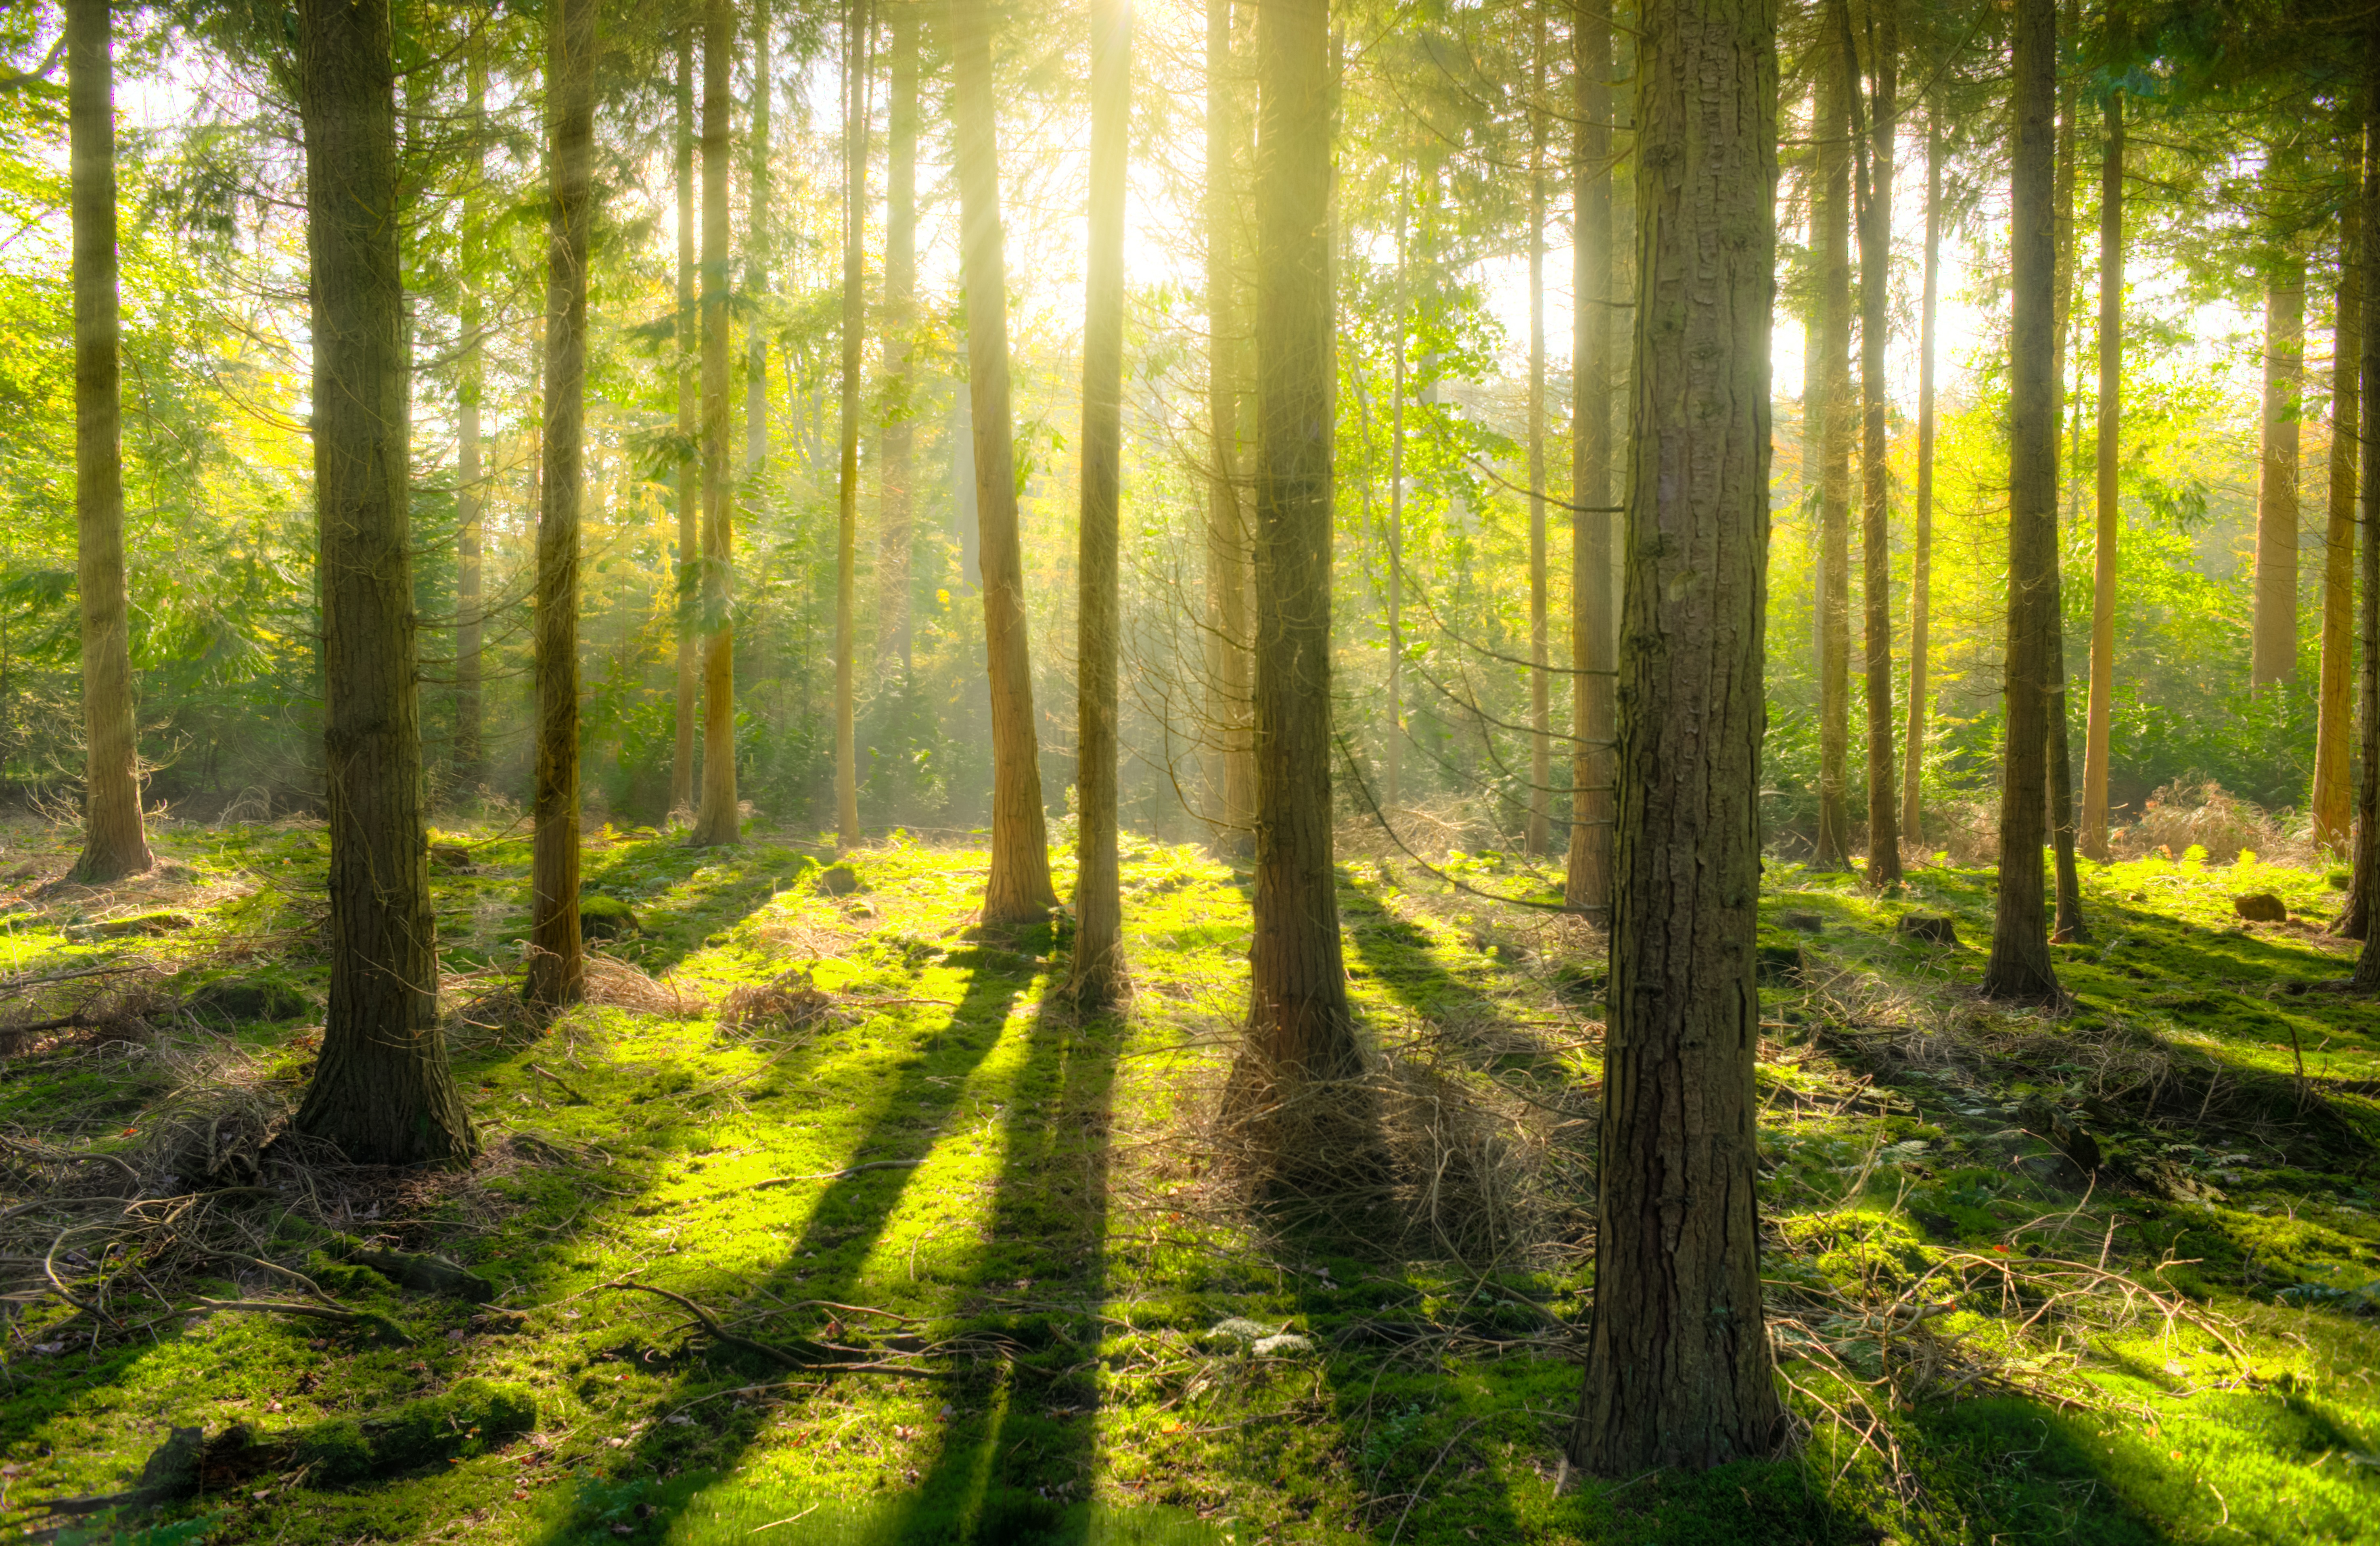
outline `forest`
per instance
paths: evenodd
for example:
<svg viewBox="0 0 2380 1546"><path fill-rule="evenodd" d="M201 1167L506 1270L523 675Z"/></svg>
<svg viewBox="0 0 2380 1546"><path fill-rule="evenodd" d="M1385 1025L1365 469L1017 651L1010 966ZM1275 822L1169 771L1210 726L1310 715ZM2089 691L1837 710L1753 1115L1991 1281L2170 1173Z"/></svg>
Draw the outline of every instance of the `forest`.
<svg viewBox="0 0 2380 1546"><path fill-rule="evenodd" d="M0 1533L69 1546L443 1541L1148 1546L2380 1541L2380 6L2339 0L5 0L0 25Z"/></svg>

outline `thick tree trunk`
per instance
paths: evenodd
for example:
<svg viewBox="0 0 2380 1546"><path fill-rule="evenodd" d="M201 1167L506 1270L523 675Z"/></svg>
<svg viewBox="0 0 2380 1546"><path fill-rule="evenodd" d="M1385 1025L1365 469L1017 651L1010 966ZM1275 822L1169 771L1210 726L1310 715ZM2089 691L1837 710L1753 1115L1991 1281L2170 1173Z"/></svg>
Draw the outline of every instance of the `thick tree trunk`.
<svg viewBox="0 0 2380 1546"><path fill-rule="evenodd" d="M2358 372L2362 321L2361 273L2362 232L2358 203L2350 199L2342 213L2341 264L2336 290L2323 616L2315 766L2310 804L2316 844L2343 852L2350 843L2352 791L2350 751L2352 734L2350 707L2357 477Z"/></svg>
<svg viewBox="0 0 2380 1546"><path fill-rule="evenodd" d="M452 764L454 784L460 792L480 782L483 766L483 543L486 497L481 413L485 373L481 334L485 324L479 278L484 260L483 245L487 71L483 45L473 42L467 67L466 119L473 140L469 187L465 198L463 220L465 253L458 315L463 354L458 371L456 688Z"/></svg>
<svg viewBox="0 0 2380 1546"><path fill-rule="evenodd" d="M1839 31L1821 49L1816 109L1817 174L1812 200L1818 249L1822 405L1820 525L1821 587L1819 595L1820 756L1819 822L1814 868L1840 870L1847 862L1852 842L1846 803L1849 686L1849 510L1852 431L1850 370L1852 300L1849 69Z"/></svg>
<svg viewBox="0 0 2380 1546"><path fill-rule="evenodd" d="M1942 143L1939 105L1927 103L1925 246L1922 279L1916 466L1912 553L1910 672L1903 751L1901 826L1907 841L1921 842L1923 753L1927 732L1932 525L1937 418L1935 366L1942 214Z"/></svg>
<svg viewBox="0 0 2380 1546"><path fill-rule="evenodd" d="M1866 879L1871 886L1897 885L1901 878L1893 736L1890 604L1888 389L1886 370L1896 113L1897 9L1892 0L1869 0L1868 18L1875 53L1868 153L1861 157L1860 277L1862 315L1864 682L1866 712L1866 798L1869 832ZM1861 127L1859 75L1855 67L1846 71L1855 131ZM1838 0L1848 47L1850 39L1847 0Z"/></svg>
<svg viewBox="0 0 2380 1546"><path fill-rule="evenodd" d="M864 250L873 20L872 6L854 2L844 10L844 168L839 458L833 712L838 845L847 849L859 844L855 707L856 628L856 609L861 374L865 324Z"/></svg>
<svg viewBox="0 0 2380 1546"><path fill-rule="evenodd" d="M2043 858L2051 688L2056 671L2058 401L2055 337L2056 289L2055 128L2058 52L2056 0L2016 0L2011 203L2012 322L2010 367L2009 631L2004 670L2005 731L1994 935L1981 990L1985 997L2035 1003L2063 1002L2047 947Z"/></svg>
<svg viewBox="0 0 2380 1546"><path fill-rule="evenodd" d="M2063 642L2062 541L2052 549L2056 596L2049 614L2046 756L2046 820L2053 853L2055 919L2050 938L2057 943L2075 943L2089 936L2082 915L2075 854L2075 807L2071 768L2067 658ZM2074 216L2077 179L2078 78L2074 71L2060 72L2054 188L2056 240L2053 349L2059 436L2063 435L2069 395L2064 382L2078 252L2078 228ZM2071 514L2079 524L2082 491L2073 475L2081 458L2082 425L2078 401L2072 420L2072 455L2058 470L2058 488L2071 488ZM2081 0L2064 0L2062 25L2068 36L2080 35Z"/></svg>
<svg viewBox="0 0 2380 1546"><path fill-rule="evenodd" d="M298 101L306 160L313 351L312 422L322 594L332 959L329 1003L320 1059L295 1123L298 1130L333 1141L352 1163L395 1164L465 1161L478 1151L434 1012L438 968L423 823L418 673L407 496L407 407L392 33L387 5L371 0L302 0L298 13Z"/></svg>
<svg viewBox="0 0 2380 1546"><path fill-rule="evenodd" d="M1608 0L1584 0L1574 30L1573 107L1577 127L1573 190L1573 264L1572 668L1574 747L1572 826L1564 891L1567 905L1603 919L1610 907L1617 642L1610 600L1613 520L1610 512L1611 354L1614 331L1611 275L1611 24Z"/></svg>
<svg viewBox="0 0 2380 1546"><path fill-rule="evenodd" d="M676 217L675 412L680 448L674 473L674 493L677 523L677 565L675 732L669 815L691 820L696 805L695 739L699 688L698 663L702 566L698 554L701 536L698 513L698 408L695 272L696 193L694 173L693 21L690 17L680 28L676 43L676 120L675 167Z"/></svg>
<svg viewBox="0 0 2380 1546"><path fill-rule="evenodd" d="M2092 627L2081 845L2087 856L2103 862L2109 858L2109 768L2116 596L2121 524L2119 484L2121 422L2121 361L2124 269L2122 241L2124 141L2122 97L2111 92L2105 101L2100 223L2095 517Z"/></svg>
<svg viewBox="0 0 2380 1546"><path fill-rule="evenodd" d="M1207 761L1218 847L1241 855L1250 848L1255 808L1249 647L1249 527L1239 408L1244 340L1233 255L1235 152L1246 134L1232 43L1232 0L1208 0L1205 226L1208 352L1208 395L1212 467L1208 480L1207 537L1207 735L1213 749ZM1389 804L1397 803L1393 771L1389 780Z"/></svg>
<svg viewBox="0 0 2380 1546"><path fill-rule="evenodd" d="M2299 493L2299 413L2302 383L2304 264L2286 237L2278 239L2266 285L2263 362L2262 423L2257 513L2251 686L2259 687L2292 678L2296 666Z"/></svg>
<svg viewBox="0 0 2380 1546"><path fill-rule="evenodd" d="M110 9L105 0L70 0L67 11L77 436L78 578L87 758L83 848L72 873L87 884L109 881L152 868L140 805L124 554L115 174Z"/></svg>
<svg viewBox="0 0 2380 1546"><path fill-rule="evenodd" d="M583 996L585 964L579 916L579 829L580 794L577 639L587 333L587 266L591 219L596 0L551 0L547 13L551 201L545 312L547 318L541 514L538 531L536 642L537 741L533 814L532 920L525 1001L544 1009L576 1002Z"/></svg>
<svg viewBox="0 0 2380 1546"><path fill-rule="evenodd" d="M1548 536L1546 503L1545 436L1546 357L1545 289L1546 222L1545 123L1537 105L1545 91L1545 7L1531 8L1533 29L1530 189L1530 368L1528 420L1532 784L1525 839L1527 853L1539 857L1549 850L1552 775L1549 652Z"/></svg>
<svg viewBox="0 0 2380 1546"><path fill-rule="evenodd" d="M1347 1075L1359 1067L1336 912L1331 798L1332 738L1330 700L1333 360L1330 243L1331 53L1325 0L1274 0L1258 10L1256 30L1259 107L1257 172L1257 456L1255 469L1257 840L1249 1038L1242 1070L1262 1089Z"/></svg>
<svg viewBox="0 0 2380 1546"><path fill-rule="evenodd" d="M919 29L912 0L898 0L890 6L891 43L883 322L886 419L880 434L877 651L880 674L897 673L905 681L913 662L910 599L915 442L912 361L916 324L917 236L916 165L918 132Z"/></svg>
<svg viewBox="0 0 2380 1546"><path fill-rule="evenodd" d="M2360 342L2360 496L2362 514L2359 613L2362 651L2358 674L2360 775L2355 838L2354 885L2348 922L2362 925L2362 947L2352 980L2363 992L2380 991L2380 927L2372 927L2372 895L2380 886L2380 325L2365 325ZM2374 27L2366 46L2365 97L2361 166L2362 284L2363 295L2380 298L2380 27Z"/></svg>
<svg viewBox="0 0 2380 1546"><path fill-rule="evenodd" d="M1002 229L987 0L950 0L955 167L961 200L961 259L965 301L976 487L993 745L992 851L981 919L990 926L1019 925L1040 921L1058 902L1049 870L1016 513Z"/></svg>
<svg viewBox="0 0 2380 1546"><path fill-rule="evenodd" d="M1761 843L1759 806L1770 430L1768 340L1774 284L1777 82L1774 9L1763 0L1649 0L1643 7L1636 107L1641 232L1618 757L1621 771L1593 1312L1585 1389L1570 1455L1590 1475L1633 1476L1652 1467L1703 1467L1770 1454L1784 1435L1763 1314L1756 1212L1755 1068L1760 1016L1755 966Z"/></svg>
<svg viewBox="0 0 2380 1546"><path fill-rule="evenodd" d="M1091 136L1088 200L1089 231L1085 315L1078 635L1078 866L1071 989L1079 1006L1112 1005L1128 989L1122 938L1118 862L1118 657L1120 639L1119 525L1124 284L1123 230L1129 145L1131 18L1127 0L1091 0Z"/></svg>
<svg viewBox="0 0 2380 1546"><path fill-rule="evenodd" d="M731 161L732 63L736 31L732 0L705 0L703 14L703 76L701 110L700 445L704 513L700 614L704 639L703 738L700 804L691 842L699 847L740 843L735 739L735 632L732 614L733 508L728 463L730 419L729 216L728 178Z"/></svg>
<svg viewBox="0 0 2380 1546"><path fill-rule="evenodd" d="M758 495L768 452L767 362L766 335L758 301L769 290L771 228L771 110L774 86L772 68L772 22L770 0L751 0L755 90L751 93L749 191L747 216L747 303L751 309L746 330L744 480L747 501Z"/></svg>

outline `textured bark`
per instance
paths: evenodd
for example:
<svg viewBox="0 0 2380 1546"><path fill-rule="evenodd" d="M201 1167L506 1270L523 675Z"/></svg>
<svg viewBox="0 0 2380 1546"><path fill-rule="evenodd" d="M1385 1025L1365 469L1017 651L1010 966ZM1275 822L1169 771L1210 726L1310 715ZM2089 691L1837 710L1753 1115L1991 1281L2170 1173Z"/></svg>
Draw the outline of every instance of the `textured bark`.
<svg viewBox="0 0 2380 1546"><path fill-rule="evenodd" d="M2075 809L2071 772L2068 680L2063 636L2062 542L2052 540L2053 596L2048 615L2046 752L2046 822L2053 851L2055 920L2050 938L2059 943L2087 938L2081 907L2075 853ZM2063 69L2058 80L2054 183L2055 283L2052 356L2058 420L2053 441L2063 435L2069 396L2064 379L2078 254L2078 228L2074 216L2077 178L2078 73ZM2081 484L2067 481L2080 459L2082 427L2079 403L2073 418L2072 455L2055 473L2053 509L2058 490L2072 488L2071 518L2081 521ZM2079 36L2082 0L2063 0L2062 25L2066 37Z"/></svg>
<svg viewBox="0 0 2380 1546"><path fill-rule="evenodd" d="M2300 402L2302 386L2304 266L2301 255L2280 243L2266 280L2251 686L2259 687L2292 678L2296 667L2299 493Z"/></svg>
<svg viewBox="0 0 2380 1546"><path fill-rule="evenodd" d="M1611 360L1613 336L1610 140L1611 24L1608 0L1585 0L1574 32L1573 107L1578 137L1573 180L1573 374L1572 637L1573 750L1572 827L1565 878L1565 902L1594 916L1608 916L1611 889L1613 758L1617 641L1611 605L1612 527L1610 490Z"/></svg>
<svg viewBox="0 0 2380 1546"><path fill-rule="evenodd" d="M1897 885L1901 878L1894 749L1890 603L1888 387L1886 372L1897 83L1897 9L1893 0L1868 0L1868 20L1873 44L1873 96L1858 177L1862 186L1859 231L1863 417L1863 525L1864 683L1866 714L1866 800L1869 830L1866 879L1871 886ZM1848 75L1855 133L1863 128L1857 70ZM1849 29L1847 0L1838 0L1844 24Z"/></svg>
<svg viewBox="0 0 2380 1546"><path fill-rule="evenodd" d="M1544 855L1550 846L1551 754L1548 536L1545 457L1546 335L1545 310L1545 237L1547 189L1544 170L1546 126L1536 105L1545 91L1545 8L1531 7L1533 28L1530 189L1530 367L1527 438L1529 496L1531 761L1532 779L1525 842L1530 855Z"/></svg>
<svg viewBox="0 0 2380 1546"><path fill-rule="evenodd" d="M1910 672L1903 750L1901 828L1907 841L1921 842L1923 755L1927 732L1932 530L1935 455L1937 426L1935 370L1942 211L1941 172L1943 151L1939 107L1927 103L1925 241L1921 294L1918 419L1912 552Z"/></svg>
<svg viewBox="0 0 2380 1546"><path fill-rule="evenodd" d="M580 794L577 639L587 341L587 268L591 214L596 0L550 0L547 12L550 207L548 250L542 496L537 543L536 680L537 708L530 939L525 1001L546 1009L575 1002L583 997L585 965L579 914Z"/></svg>
<svg viewBox="0 0 2380 1546"><path fill-rule="evenodd" d="M1405 409L1409 385L1408 338L1410 334L1408 277L1409 200L1400 200L1396 216L1397 272L1391 359L1390 444L1390 487L1386 544L1387 578L1387 732L1384 738L1383 784L1385 809L1392 812L1402 805L1402 768L1405 730L1402 702L1403 654L1402 626L1402 591Z"/></svg>
<svg viewBox="0 0 2380 1546"><path fill-rule="evenodd" d="M1819 824L1813 867L1838 870L1846 866L1851 842L1846 797L1849 687L1849 509L1852 434L1850 359L1852 312L1851 241L1850 128L1846 62L1839 28L1821 49L1816 103L1817 155L1813 206L1818 245L1821 446L1819 639L1820 745Z"/></svg>
<svg viewBox="0 0 2380 1546"><path fill-rule="evenodd" d="M2124 141L2122 97L2112 92L2105 100L2100 219L2095 517L2092 625L2081 833L2081 848L2095 860L2108 860L2110 725L2120 519L2119 481L2121 424L2121 361L2124 269L2122 241Z"/></svg>
<svg viewBox="0 0 2380 1546"><path fill-rule="evenodd" d="M698 349L695 286L696 214L693 62L694 24L690 18L680 28L676 42L675 193L676 212L675 415L680 449L674 473L674 493L677 524L677 565L675 734L670 798L670 815L691 817L695 808L695 737L699 689L698 653L700 578L697 439L698 391L695 363Z"/></svg>
<svg viewBox="0 0 2380 1546"><path fill-rule="evenodd" d="M700 579L700 622L703 637L703 735L700 803L691 841L699 847L740 843L734 725L733 508L729 472L729 225L728 179L731 153L731 74L735 29L732 0L705 0L702 19L700 329L700 447L704 522Z"/></svg>
<svg viewBox="0 0 2380 1546"><path fill-rule="evenodd" d="M484 259L481 232L486 216L481 192L485 177L487 69L483 46L474 40L467 67L466 119L474 140L463 218L465 251L458 312L463 352L458 370L457 565L455 715L451 760L454 784L461 790L478 784L483 771L483 537L486 499L481 411L484 384L484 308L478 283Z"/></svg>
<svg viewBox="0 0 2380 1546"><path fill-rule="evenodd" d="M1570 1454L1591 1475L1633 1476L1652 1467L1704 1467L1770 1453L1784 1434L1763 1315L1756 1213L1755 1065L1760 1016L1754 968L1760 860L1758 776L1762 732L1770 428L1768 338L1774 283L1776 142L1775 11L1767 0L1647 0L1637 71L1639 274L1619 729L1620 807L1597 1207L1596 1279L1585 1389Z"/></svg>
<svg viewBox="0 0 2380 1546"><path fill-rule="evenodd" d="M748 489L757 491L766 463L768 444L767 368L766 335L757 300L769 290L771 232L771 113L774 84L772 67L772 19L769 0L751 0L755 90L751 94L749 192L747 217L747 291L751 309L746 331L744 480ZM864 5L861 14L873 15Z"/></svg>
<svg viewBox="0 0 2380 1546"><path fill-rule="evenodd" d="M71 0L67 8L77 436L78 578L87 758L83 846L73 873L87 883L108 881L152 868L140 805L124 553L115 174L110 11L105 0Z"/></svg>
<svg viewBox="0 0 2380 1546"><path fill-rule="evenodd" d="M845 849L859 844L855 707L856 628L856 607L862 358L866 321L864 254L873 12L866 4L849 4L844 8L844 219L833 717L838 842Z"/></svg>
<svg viewBox="0 0 2380 1546"><path fill-rule="evenodd" d="M1049 871L1016 513L1002 230L987 0L951 0L952 95L956 175L961 202L961 258L966 312L976 496L985 615L994 769L990 867L982 910L984 923L999 926L1038 922L1058 902Z"/></svg>
<svg viewBox="0 0 2380 1546"><path fill-rule="evenodd" d="M1238 359L1244 342L1233 251L1235 152L1246 131L1233 55L1232 0L1208 0L1205 224L1207 298L1209 326L1208 396L1212 465L1208 488L1207 734L1212 746L1208 780L1215 804L1216 845L1228 853L1245 853L1251 846L1255 795L1250 715L1248 521L1239 408L1242 377ZM1391 737L1388 802L1397 802L1393 765L1397 737Z"/></svg>
<svg viewBox="0 0 2380 1546"><path fill-rule="evenodd" d="M2342 213L2342 262L2336 289L2328 470L2328 497L2316 754L2311 806L2315 842L2343 852L2350 843L2352 788L2350 754L2353 723L2350 708L2352 651L2360 351L2362 326L2361 207L2351 199Z"/></svg>
<svg viewBox="0 0 2380 1546"><path fill-rule="evenodd" d="M1331 55L1326 0L1274 0L1258 10L1256 30L1259 109L1256 189L1257 221L1256 336L1258 341L1256 521L1256 854L1249 1041L1243 1065L1269 1083L1336 1077L1358 1067L1336 911L1331 801L1332 741L1330 700L1333 365L1330 215Z"/></svg>
<svg viewBox="0 0 2380 1546"><path fill-rule="evenodd" d="M918 128L918 24L911 0L900 0L891 7L890 96L888 116L886 247L884 263L883 338L885 420L880 436L877 650L880 673L907 677L912 663L911 563L915 432L911 358L917 320L917 229L916 171Z"/></svg>
<svg viewBox="0 0 2380 1546"><path fill-rule="evenodd" d="M2371 896L2380 880L2380 326L2366 325L2362 331L2359 405L2361 424L2359 494L2362 513L2359 621L2362 646L2358 677L2359 753L2360 772L2350 924L2361 924L2362 945L2352 979L2356 988L2380 992L2380 928L2371 927ZM2361 164L2362 279L2363 294L2380 298L2380 26L2367 42L2364 117Z"/></svg>
<svg viewBox="0 0 2380 1546"><path fill-rule="evenodd" d="M2012 306L2010 425L2010 539L2008 637L2004 668L2005 730L1994 933L1981 990L1985 997L2032 1003L2063 1002L2047 946L2043 858L2051 687L2058 665L2051 654L2057 639L2058 375L2055 344L2056 300L2055 109L2058 38L2055 0L2016 0L2011 201Z"/></svg>
<svg viewBox="0 0 2380 1546"><path fill-rule="evenodd" d="M1078 633L1078 772L1079 825L1071 989L1079 1006L1093 1007L1116 1004L1128 989L1122 939L1118 860L1118 658L1120 637L1119 524L1124 291L1123 230L1129 141L1131 18L1127 0L1091 0L1091 131L1084 354Z"/></svg>
<svg viewBox="0 0 2380 1546"><path fill-rule="evenodd" d="M303 0L298 9L298 103L305 152L313 359L311 392L326 706L331 981L322 1053L295 1124L298 1130L332 1141L353 1163L397 1164L465 1161L478 1150L436 1021L437 961L423 823L418 673L407 498L407 401L392 34L385 0Z"/></svg>

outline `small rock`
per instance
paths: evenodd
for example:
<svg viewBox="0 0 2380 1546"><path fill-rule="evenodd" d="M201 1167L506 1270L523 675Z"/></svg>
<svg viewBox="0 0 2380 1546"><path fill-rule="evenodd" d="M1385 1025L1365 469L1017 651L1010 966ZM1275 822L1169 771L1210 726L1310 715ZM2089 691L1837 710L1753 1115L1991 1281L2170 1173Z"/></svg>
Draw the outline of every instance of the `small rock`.
<svg viewBox="0 0 2380 1546"><path fill-rule="evenodd" d="M429 851L431 861L440 867L461 871L469 871L473 866L473 851L469 846L459 844L432 844Z"/></svg>
<svg viewBox="0 0 2380 1546"><path fill-rule="evenodd" d="M828 867L820 872L818 883L820 890L829 895L839 896L850 895L864 889L862 879L856 867L847 862L841 862Z"/></svg>
<svg viewBox="0 0 2380 1546"><path fill-rule="evenodd" d="M2233 896L2232 901L2234 911L2240 919L2253 922L2281 922L2287 920L2288 913L2286 906L2280 898L2271 893L2257 893Z"/></svg>
<svg viewBox="0 0 2380 1546"><path fill-rule="evenodd" d="M1912 913L1901 917L1897 925L1897 931L1904 937L1925 943L1955 946L1958 943L1954 919L1946 915Z"/></svg>

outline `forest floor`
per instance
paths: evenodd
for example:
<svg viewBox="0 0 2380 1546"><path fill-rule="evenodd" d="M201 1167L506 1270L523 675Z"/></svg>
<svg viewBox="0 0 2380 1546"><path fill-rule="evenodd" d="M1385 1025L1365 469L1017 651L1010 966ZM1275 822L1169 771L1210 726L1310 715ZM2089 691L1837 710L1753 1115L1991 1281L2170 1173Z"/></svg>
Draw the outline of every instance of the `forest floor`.
<svg viewBox="0 0 2380 1546"><path fill-rule="evenodd" d="M1783 1456L1707 1474L1581 1481L1560 1460L1577 1392L1601 1026L1599 941L1577 922L1461 893L1402 858L1346 859L1340 900L1389 1180L1334 1219L1248 1206L1219 1108L1249 941L1246 875L1196 849L1125 841L1125 909L1137 997L1123 1016L1080 1019L1063 1004L1062 934L986 935L971 923L986 855L893 839L825 870L819 848L758 835L739 849L694 851L649 832L589 834L586 885L635 912L598 966L594 1003L536 1027L504 988L519 957L528 847L516 828L455 826L435 877L453 1055L487 1152L468 1172L371 1172L283 1133L321 1033L323 828L161 823L157 872L103 892L61 884L74 834L22 822L0 835L0 1531L69 1541L1232 1542L2278 1541L2379 1540L2380 1010L2329 988L2352 959L2319 925L2339 900L2324 873L2190 857L2085 868L2093 943L2057 948L2072 1014L2010 1013L1975 1001L1991 890L1984 871L1925 867L1896 895L1772 862L1763 896L1762 1133L1769 1312L1794 1417ZM1495 854L1451 857L1448 871L1488 892L1538 883ZM2274 892L2288 920L2241 924L2232 895ZM1913 911L1954 919L1949 946L1897 928Z"/></svg>

